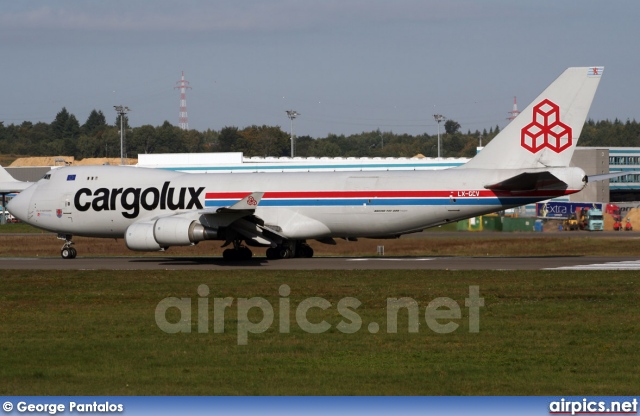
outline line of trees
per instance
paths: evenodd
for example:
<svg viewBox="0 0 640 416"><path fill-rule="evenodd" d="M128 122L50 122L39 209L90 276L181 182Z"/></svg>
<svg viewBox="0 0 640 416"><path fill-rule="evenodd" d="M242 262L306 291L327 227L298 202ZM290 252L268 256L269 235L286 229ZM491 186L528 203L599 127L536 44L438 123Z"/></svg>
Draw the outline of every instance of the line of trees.
<svg viewBox="0 0 640 416"><path fill-rule="evenodd" d="M0 123L0 153L31 156L69 155L79 159L90 157L120 157L120 115L113 124L108 124L102 111L93 110L82 126L75 116L63 108L50 123L33 123L26 121L18 125ZM202 132L194 130L183 130L166 121L160 126L145 125L131 128L125 116L126 156L135 158L140 153L213 152L241 151L246 156L269 156L278 157L290 155L290 135L278 126L225 127L219 131L207 130ZM331 134L323 138L300 136L296 138L296 156L335 157L409 157L419 154L429 157L437 156L437 135L422 135L397 134L376 130L347 136ZM585 125L580 140L580 146L640 146L640 124L634 120L624 123L616 119L596 122L590 119ZM487 144L500 130L498 126L488 130L462 133L460 124L453 120L447 120L442 138L441 155L445 157L473 157L481 138L483 144Z"/></svg>

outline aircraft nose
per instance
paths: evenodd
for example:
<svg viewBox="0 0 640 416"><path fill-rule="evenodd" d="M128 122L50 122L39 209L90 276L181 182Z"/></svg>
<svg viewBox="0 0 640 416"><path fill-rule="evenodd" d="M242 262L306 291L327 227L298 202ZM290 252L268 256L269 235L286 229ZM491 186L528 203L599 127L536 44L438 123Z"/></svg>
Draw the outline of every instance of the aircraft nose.
<svg viewBox="0 0 640 416"><path fill-rule="evenodd" d="M27 222L28 214L29 207L31 199L35 191L36 186L31 186L18 194L18 195L12 198L7 205L7 210L15 217L22 221Z"/></svg>

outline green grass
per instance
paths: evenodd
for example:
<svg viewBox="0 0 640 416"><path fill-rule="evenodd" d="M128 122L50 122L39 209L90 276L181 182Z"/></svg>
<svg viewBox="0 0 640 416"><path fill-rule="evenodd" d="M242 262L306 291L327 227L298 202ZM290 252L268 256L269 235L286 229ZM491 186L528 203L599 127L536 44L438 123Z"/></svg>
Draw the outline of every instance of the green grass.
<svg viewBox="0 0 640 416"><path fill-rule="evenodd" d="M21 233L43 233L44 231L25 223L8 223L6 224L0 225L0 234Z"/></svg>
<svg viewBox="0 0 640 416"><path fill-rule="evenodd" d="M0 395L460 395L625 395L636 393L640 355L636 352L640 341L638 276L632 272L370 271L205 271L130 271L83 271L75 272L5 271L0 281ZM265 333L249 334L248 345L237 345L237 298L265 297L274 307L275 321ZM166 334L155 323L155 307L166 297L193 298L191 333ZM457 330L449 334L436 334L427 327L424 318L425 308L432 299L443 296L456 300L464 313ZM386 332L386 298L412 297L420 306L419 333L408 333L407 313L401 313L396 334ZM332 329L322 334L305 333L296 325L295 309L304 298L319 296L333 303L328 310L312 309L308 318L313 322L328 321ZM345 318L337 312L337 301L350 295L363 303L356 311L364 322L358 332L346 335L335 328ZM468 309L463 306L471 285L478 285L486 306L480 308L480 333L468 332ZM279 291L281 284L291 287L291 333L278 332ZM209 333L198 333L197 290L200 283L209 286ZM225 316L225 333L213 333L213 305L215 297L234 297L234 303ZM380 331L373 335L366 330L370 322L380 323ZM167 313L168 320L179 320L176 308ZM262 315L254 309L251 319L257 323Z"/></svg>

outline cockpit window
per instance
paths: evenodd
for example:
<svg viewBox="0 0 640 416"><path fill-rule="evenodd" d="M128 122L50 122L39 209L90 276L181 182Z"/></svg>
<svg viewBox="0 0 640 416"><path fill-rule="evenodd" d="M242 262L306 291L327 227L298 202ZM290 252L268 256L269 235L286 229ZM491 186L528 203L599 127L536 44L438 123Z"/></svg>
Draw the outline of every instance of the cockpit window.
<svg viewBox="0 0 640 416"><path fill-rule="evenodd" d="M43 178L43 179L48 180L50 179L51 175L52 174L45 174Z"/></svg>

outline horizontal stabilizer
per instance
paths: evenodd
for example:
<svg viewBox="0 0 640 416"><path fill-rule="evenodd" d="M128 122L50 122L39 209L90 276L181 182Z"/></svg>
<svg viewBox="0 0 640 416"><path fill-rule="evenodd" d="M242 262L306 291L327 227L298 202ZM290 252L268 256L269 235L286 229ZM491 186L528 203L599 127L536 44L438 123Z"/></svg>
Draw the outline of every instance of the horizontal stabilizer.
<svg viewBox="0 0 640 416"><path fill-rule="evenodd" d="M244 198L233 205L229 207L225 207L219 208L216 212L220 213L229 212L243 212L252 213L256 209L260 202L265 192L254 192Z"/></svg>
<svg viewBox="0 0 640 416"><path fill-rule="evenodd" d="M517 175L498 183L490 185L486 185L485 189L496 191L521 192L531 191L544 189L545 190L564 190L569 187L566 183L547 171L542 172L528 173L524 173Z"/></svg>
<svg viewBox="0 0 640 416"><path fill-rule="evenodd" d="M587 181L589 182L593 182L610 179L613 178L621 177L632 174L640 174L640 171L628 171L626 172L613 172L606 174L592 175L588 175L587 177Z"/></svg>

